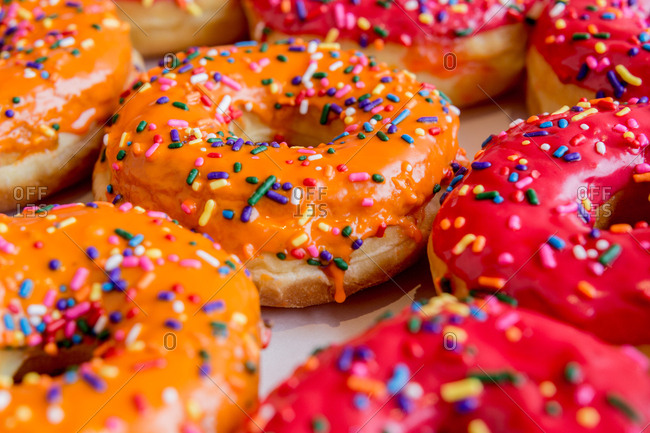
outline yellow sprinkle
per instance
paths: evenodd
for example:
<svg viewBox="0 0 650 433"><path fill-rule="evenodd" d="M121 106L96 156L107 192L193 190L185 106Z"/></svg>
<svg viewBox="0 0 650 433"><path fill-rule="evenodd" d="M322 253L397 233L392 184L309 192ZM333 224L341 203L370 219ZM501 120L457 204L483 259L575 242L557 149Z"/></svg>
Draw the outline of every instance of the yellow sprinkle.
<svg viewBox="0 0 650 433"><path fill-rule="evenodd" d="M99 373L100 376L106 378L116 378L119 374L119 368L115 366L111 366L107 365L100 368Z"/></svg>
<svg viewBox="0 0 650 433"><path fill-rule="evenodd" d="M571 119L573 122L581 120L592 114L594 114L598 112L599 111L595 108L591 108L589 109L584 111L573 116Z"/></svg>
<svg viewBox="0 0 650 433"><path fill-rule="evenodd" d="M470 313L470 307L466 304L458 302L453 302L446 305L446 310L458 316L464 317L468 317Z"/></svg>
<svg viewBox="0 0 650 433"><path fill-rule="evenodd" d="M424 136L425 134L425 133L424 129L420 128L416 128L415 130L415 134L419 136Z"/></svg>
<svg viewBox="0 0 650 433"><path fill-rule="evenodd" d="M646 173L640 174L634 174L633 177L634 181L638 183L643 182L650 182L650 172Z"/></svg>
<svg viewBox="0 0 650 433"><path fill-rule="evenodd" d="M227 185L228 185L228 181L225 179L218 179L209 183L209 185L210 189L214 191Z"/></svg>
<svg viewBox="0 0 650 433"><path fill-rule="evenodd" d="M562 114L570 109L570 107L566 105L565 105L556 111L551 114L553 115Z"/></svg>
<svg viewBox="0 0 650 433"><path fill-rule="evenodd" d="M525 146L530 144L530 140L525 140L522 142L523 143L521 144Z"/></svg>
<svg viewBox="0 0 650 433"><path fill-rule="evenodd" d="M276 82L272 82L274 83L271 83L270 88L269 86L271 94L277 94L279 90L279 87L277 83Z"/></svg>
<svg viewBox="0 0 650 433"><path fill-rule="evenodd" d="M238 312L234 312L232 315L232 319L236 324L241 325L245 325L248 323L248 319L246 315L242 313Z"/></svg>
<svg viewBox="0 0 650 433"><path fill-rule="evenodd" d="M125 144L127 140L128 134L125 132L123 132L120 138L119 145L120 148L124 147Z"/></svg>
<svg viewBox="0 0 650 433"><path fill-rule="evenodd" d="M43 134L49 138L51 138L55 137L56 133L56 131L47 125L45 124L41 124L39 127L39 128Z"/></svg>
<svg viewBox="0 0 650 433"><path fill-rule="evenodd" d="M32 411L29 407L25 405L20 405L16 410L16 416L20 421L25 422L31 419L32 417Z"/></svg>
<svg viewBox="0 0 650 433"><path fill-rule="evenodd" d="M318 45L318 47L319 50L329 51L330 50L340 50L340 44L338 43L326 43L324 42Z"/></svg>
<svg viewBox="0 0 650 433"><path fill-rule="evenodd" d="M469 185L464 185L459 189L458 194L460 196L466 196L467 193L469 189Z"/></svg>
<svg viewBox="0 0 650 433"><path fill-rule="evenodd" d="M614 224L609 227L609 230L613 233L627 233L632 231L633 229L631 225L629 224L622 223L618 224Z"/></svg>
<svg viewBox="0 0 650 433"><path fill-rule="evenodd" d="M587 199L586 197L582 199L582 204L586 211L590 212L592 209L592 204L588 197Z"/></svg>
<svg viewBox="0 0 650 433"><path fill-rule="evenodd" d="M309 238L307 234L305 233L303 233L298 236L294 238L291 242L294 247L297 247L303 244L309 240Z"/></svg>
<svg viewBox="0 0 650 433"><path fill-rule="evenodd" d="M468 425L468 433L491 433L491 431L487 425L483 420L477 419L473 419Z"/></svg>
<svg viewBox="0 0 650 433"><path fill-rule="evenodd" d="M154 4L154 0L142 0L142 3L144 7L150 7Z"/></svg>
<svg viewBox="0 0 650 433"><path fill-rule="evenodd" d="M23 19L26 20L31 20L33 16L31 12L27 9L20 7L17 12L18 16Z"/></svg>
<svg viewBox="0 0 650 433"><path fill-rule="evenodd" d="M318 228L323 231L325 232L329 232L331 230L331 226L323 222L321 222L318 224Z"/></svg>
<svg viewBox="0 0 650 433"><path fill-rule="evenodd" d="M552 382L548 381L543 381L539 386L540 392L544 397L549 398L553 397L556 393L557 391L557 387Z"/></svg>
<svg viewBox="0 0 650 433"><path fill-rule="evenodd" d="M433 21L433 15L430 13L420 13L418 17L419 21L424 24L431 24Z"/></svg>
<svg viewBox="0 0 650 433"><path fill-rule="evenodd" d="M372 94L375 95L377 95L381 94L385 87L386 86L382 83L380 83L372 90Z"/></svg>
<svg viewBox="0 0 650 433"><path fill-rule="evenodd" d="M6 233L8 230L8 226L4 223L0 223L0 233Z"/></svg>
<svg viewBox="0 0 650 433"><path fill-rule="evenodd" d="M196 17L200 16L202 14L202 10L198 4L194 3L188 3L187 6L187 11L192 15Z"/></svg>
<svg viewBox="0 0 650 433"><path fill-rule="evenodd" d="M357 26L363 30L367 30L370 29L371 24L370 24L369 20L363 17L359 17L357 21Z"/></svg>
<svg viewBox="0 0 650 433"><path fill-rule="evenodd" d="M13 379L11 376L3 375L1 376L0 377L0 388L5 389L11 387L13 384Z"/></svg>
<svg viewBox="0 0 650 433"><path fill-rule="evenodd" d="M157 259L162 257L162 252L160 249L154 248L153 248L146 250L145 253L146 256L152 259Z"/></svg>
<svg viewBox="0 0 650 433"><path fill-rule="evenodd" d="M526 165L528 162L528 160L524 158L521 158L518 162L520 163L518 164Z"/></svg>
<svg viewBox="0 0 650 433"><path fill-rule="evenodd" d="M331 28L328 32L324 40L324 42L328 43L335 42L338 38L340 34L339 30L335 28Z"/></svg>
<svg viewBox="0 0 650 433"><path fill-rule="evenodd" d="M38 384L40 380L40 376L41 375L36 372L30 372L26 374L25 374L23 378L23 383L28 384L35 385L33 384Z"/></svg>
<svg viewBox="0 0 650 433"><path fill-rule="evenodd" d="M631 131L626 131L623 135L623 137L627 139L634 140L635 138L635 134Z"/></svg>
<svg viewBox="0 0 650 433"><path fill-rule="evenodd" d="M479 184L474 187L472 191L474 194L478 194L484 192L485 190L484 186L481 184Z"/></svg>
<svg viewBox="0 0 650 433"><path fill-rule="evenodd" d="M577 290L588 298L590 299L594 299L595 298L597 294L597 290L596 289L593 285L586 281L583 280L579 282L577 286Z"/></svg>
<svg viewBox="0 0 650 433"><path fill-rule="evenodd" d="M198 180L192 183L191 187L193 191L198 191L200 188L202 184L200 180L199 182Z"/></svg>
<svg viewBox="0 0 650 433"><path fill-rule="evenodd" d="M150 89L151 88L151 84L148 82L145 83L145 84L141 86L138 90L138 93L141 93L146 91Z"/></svg>
<svg viewBox="0 0 650 433"><path fill-rule="evenodd" d="M448 325L443 328L442 335L451 334L457 339L455 340L462 344L467 341L468 336L467 332L463 329L452 325Z"/></svg>
<svg viewBox="0 0 650 433"><path fill-rule="evenodd" d="M454 255L458 255L462 253L466 248L468 245L475 241L476 237L474 234L467 234L453 247L452 252Z"/></svg>
<svg viewBox="0 0 650 433"><path fill-rule="evenodd" d="M510 155L506 158L510 161L514 161L520 158L520 156L516 154L512 154L514 155Z"/></svg>
<svg viewBox="0 0 650 433"><path fill-rule="evenodd" d="M205 226L208 222L212 215L213 210L215 209L216 205L215 201L213 199L209 199L205 204L203 212L200 217L198 223L201 227Z"/></svg>
<svg viewBox="0 0 650 433"><path fill-rule="evenodd" d="M456 4L451 6L451 10L454 12L460 13L464 14L468 12L468 5L464 3L460 3L462 4Z"/></svg>
<svg viewBox="0 0 650 433"><path fill-rule="evenodd" d="M454 222L454 227L458 229L459 228L463 227L466 221L466 220L464 217L460 216L456 218Z"/></svg>
<svg viewBox="0 0 650 433"><path fill-rule="evenodd" d="M188 142L188 145L193 145L198 144L203 142L203 140L199 138L197 138Z"/></svg>
<svg viewBox="0 0 650 433"><path fill-rule="evenodd" d="M472 246L472 252L476 253L480 253L484 248L486 243L486 239L483 235L478 235Z"/></svg>
<svg viewBox="0 0 650 433"><path fill-rule="evenodd" d="M192 420L199 420L202 415L202 410L200 406L197 401L193 399L189 399L186 404L187 413Z"/></svg>
<svg viewBox="0 0 650 433"><path fill-rule="evenodd" d="M487 287L501 289L505 285L506 281L505 279L496 277L479 276L478 279L478 284L483 287Z"/></svg>
<svg viewBox="0 0 650 433"><path fill-rule="evenodd" d="M354 121L354 117L350 116L346 116L344 120L344 123L347 125L352 124Z"/></svg>
<svg viewBox="0 0 650 433"><path fill-rule="evenodd" d="M617 112L616 115L620 117L625 115L629 113L631 111L629 107L624 107L624 108Z"/></svg>
<svg viewBox="0 0 650 433"><path fill-rule="evenodd" d="M448 218L444 218L440 223L440 227L444 230L446 230L450 228L451 227L451 223L449 219Z"/></svg>
<svg viewBox="0 0 650 433"><path fill-rule="evenodd" d="M102 288L100 283L93 283L91 287L91 291L89 297L91 301L97 301L101 300L102 296Z"/></svg>
<svg viewBox="0 0 650 433"><path fill-rule="evenodd" d="M76 222L76 218L74 217L69 217L62 221L58 223L58 224L57 228L61 229L66 227Z"/></svg>
<svg viewBox="0 0 650 433"><path fill-rule="evenodd" d="M440 391L441 397L445 402L451 403L466 399L470 397L478 397L483 391L483 384L478 378L469 378L461 380L455 382L451 382L441 385Z"/></svg>
<svg viewBox="0 0 650 433"><path fill-rule="evenodd" d="M634 86L640 86L642 83L642 79L631 74L624 65L620 64L615 67L616 72L620 75L623 80L630 84ZM627 107L629 111L629 107Z"/></svg>
<svg viewBox="0 0 650 433"><path fill-rule="evenodd" d="M577 411L576 415L576 419L579 425L588 428L594 428L599 424L600 420L600 416L598 412L595 408L591 407L583 407Z"/></svg>
<svg viewBox="0 0 650 433"><path fill-rule="evenodd" d="M607 49L606 45L602 42L600 42L600 41L596 43L594 48L597 53L602 54L606 52L607 50Z"/></svg>
<svg viewBox="0 0 650 433"><path fill-rule="evenodd" d="M562 29L566 28L566 21L563 19L558 19L555 24L557 30L558 29Z"/></svg>

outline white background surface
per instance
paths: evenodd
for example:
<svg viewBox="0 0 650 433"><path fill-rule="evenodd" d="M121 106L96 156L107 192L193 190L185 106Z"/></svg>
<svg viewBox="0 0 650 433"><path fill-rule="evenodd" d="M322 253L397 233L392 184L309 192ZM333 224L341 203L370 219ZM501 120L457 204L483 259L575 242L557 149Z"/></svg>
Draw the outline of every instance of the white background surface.
<svg viewBox="0 0 650 433"><path fill-rule="evenodd" d="M264 396L283 380L317 348L344 341L368 328L381 313L389 309L396 312L410 303L413 299L432 296L434 292L427 259L424 255L415 265L392 280L352 296L342 304L332 304L300 309L283 309L263 308L263 319L272 322L273 328L270 346L262 353L260 394ZM471 159L484 139L491 133L497 133L504 129L515 119L526 116L523 89L518 89L507 96L461 111L460 145L467 149L467 155ZM48 203L86 202L92 201L89 179L86 183L73 187L48 199Z"/></svg>

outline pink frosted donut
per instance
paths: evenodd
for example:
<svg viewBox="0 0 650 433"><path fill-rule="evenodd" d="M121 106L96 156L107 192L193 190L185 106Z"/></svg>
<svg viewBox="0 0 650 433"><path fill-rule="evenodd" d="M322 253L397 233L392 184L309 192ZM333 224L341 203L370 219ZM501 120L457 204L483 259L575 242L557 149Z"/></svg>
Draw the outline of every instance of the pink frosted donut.
<svg viewBox="0 0 650 433"><path fill-rule="evenodd" d="M471 293L494 293L515 298L521 305L562 319L613 343L649 344L648 316L650 309L650 230L647 223L650 212L650 172L647 131L650 126L650 108L647 97L620 103L605 99L579 102L576 106L563 108L550 115L533 116L512 126L509 130L488 138L472 164L468 174L456 176L434 223L433 236L429 244L429 260L440 291L449 291L461 297Z"/></svg>

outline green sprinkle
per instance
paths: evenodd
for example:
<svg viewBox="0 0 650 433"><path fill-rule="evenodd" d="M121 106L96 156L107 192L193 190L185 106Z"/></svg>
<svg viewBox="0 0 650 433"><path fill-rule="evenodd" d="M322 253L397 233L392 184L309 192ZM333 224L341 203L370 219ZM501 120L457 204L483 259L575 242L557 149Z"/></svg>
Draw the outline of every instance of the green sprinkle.
<svg viewBox="0 0 650 433"><path fill-rule="evenodd" d="M244 363L244 364L246 371L250 373L254 373L257 371L257 367L255 363L252 361L249 360Z"/></svg>
<svg viewBox="0 0 650 433"><path fill-rule="evenodd" d="M254 155L256 155L267 150L268 148L267 146L261 145L263 146L258 146L251 150L250 153Z"/></svg>
<svg viewBox="0 0 650 433"><path fill-rule="evenodd" d="M435 194L439 192L441 189L442 188L440 184L435 184L433 189L433 193Z"/></svg>
<svg viewBox="0 0 650 433"><path fill-rule="evenodd" d="M280 252L276 254L277 258L281 260L285 260L287 256L285 253Z"/></svg>
<svg viewBox="0 0 650 433"><path fill-rule="evenodd" d="M251 177L246 177L245 181L248 183L252 184L256 184L259 183L259 179L258 178L254 176L249 176Z"/></svg>
<svg viewBox="0 0 650 433"><path fill-rule="evenodd" d="M382 131L378 131L377 134L380 140L385 141L383 142L389 141L389 137Z"/></svg>
<svg viewBox="0 0 650 433"><path fill-rule="evenodd" d="M320 122L321 125L326 125L327 123L330 109L330 105L331 104L327 103L323 106L323 109L321 113Z"/></svg>
<svg viewBox="0 0 650 433"><path fill-rule="evenodd" d="M329 154L333 154L337 151L332 147L329 147L331 148L328 148L327 153Z"/></svg>
<svg viewBox="0 0 650 433"><path fill-rule="evenodd" d="M177 108L185 110L185 111L189 111L189 107L184 103L175 101L175 102L172 103L173 106Z"/></svg>
<svg viewBox="0 0 650 433"><path fill-rule="evenodd" d="M130 233L125 230L118 228L117 227L114 231L117 235L127 240L131 240L134 236L134 235Z"/></svg>
<svg viewBox="0 0 650 433"><path fill-rule="evenodd" d="M126 154L127 153L123 150L120 150L117 154L117 160L123 160L125 158Z"/></svg>
<svg viewBox="0 0 650 433"><path fill-rule="evenodd" d="M629 419L634 422L640 422L641 418L639 414L621 397L617 395L609 392L606 396L606 400L610 405L619 410Z"/></svg>
<svg viewBox="0 0 650 433"><path fill-rule="evenodd" d="M475 198L478 200L491 200L499 196L499 193L496 191L486 191L488 192L483 192L476 194Z"/></svg>
<svg viewBox="0 0 650 433"><path fill-rule="evenodd" d="M560 415L561 415L562 411L560 404L556 401L550 401L545 404L545 410L548 415L556 417Z"/></svg>
<svg viewBox="0 0 650 433"><path fill-rule="evenodd" d="M140 133L141 132L144 130L147 125L147 122L145 121L141 121L138 125L136 129L136 132Z"/></svg>
<svg viewBox="0 0 650 433"><path fill-rule="evenodd" d="M537 194L535 190L531 188L528 188L525 193L528 201L531 205L540 205L540 203Z"/></svg>
<svg viewBox="0 0 650 433"><path fill-rule="evenodd" d="M357 134L357 137L360 139L365 139L366 137L366 135L365 134L360 132L360 133Z"/></svg>
<svg viewBox="0 0 650 433"><path fill-rule="evenodd" d="M273 81L273 79L271 78L267 79L262 79L261 82L263 85L270 85Z"/></svg>
<svg viewBox="0 0 650 433"><path fill-rule="evenodd" d="M583 374L580 365L575 362L568 362L565 368L564 375L567 381L572 384L577 384L583 381Z"/></svg>
<svg viewBox="0 0 650 433"><path fill-rule="evenodd" d="M414 316L410 317L407 323L407 329L412 333L416 333L420 331L422 321L421 320L418 316Z"/></svg>
<svg viewBox="0 0 650 433"><path fill-rule="evenodd" d="M338 258L338 257L333 259L334 264L340 269L344 271L348 270L348 265L342 258Z"/></svg>
<svg viewBox="0 0 650 433"><path fill-rule="evenodd" d="M320 261L313 258L311 258L307 260L307 262L308 264L314 266L320 266Z"/></svg>
<svg viewBox="0 0 650 433"><path fill-rule="evenodd" d="M248 200L248 204L251 206L255 206L260 199L268 192L276 180L276 176L271 175L261 184Z"/></svg>
<svg viewBox="0 0 650 433"><path fill-rule="evenodd" d="M192 184L198 175L199 173L198 169L194 168L192 169L191 169L186 180L186 181L188 185L192 185Z"/></svg>
<svg viewBox="0 0 650 433"><path fill-rule="evenodd" d="M382 175L378 174L373 174L372 176L372 180L377 183L383 183L385 179Z"/></svg>
<svg viewBox="0 0 650 433"><path fill-rule="evenodd" d="M12 100L13 103L16 104L20 103L20 98L18 97L13 97Z"/></svg>
<svg viewBox="0 0 650 433"><path fill-rule="evenodd" d="M342 230L341 232L344 237L348 237L351 235L352 231L352 230L351 226L345 226Z"/></svg>
<svg viewBox="0 0 650 433"><path fill-rule="evenodd" d="M622 251L622 247L618 244L613 244L604 252L599 256L598 260L602 265L607 266L611 265L618 257Z"/></svg>
<svg viewBox="0 0 650 433"><path fill-rule="evenodd" d="M242 169L242 164L239 162L235 162L233 166L233 170L235 173L239 173Z"/></svg>
<svg viewBox="0 0 650 433"><path fill-rule="evenodd" d="M170 149L177 149L183 147L183 144L180 142L175 142L168 145L169 150Z"/></svg>
<svg viewBox="0 0 650 433"><path fill-rule="evenodd" d="M322 415L316 415L312 420L311 425L313 433L328 433L330 430L330 425L327 419Z"/></svg>
<svg viewBox="0 0 650 433"><path fill-rule="evenodd" d="M572 39L575 40L586 40L591 38L589 37L591 37L589 33L583 33L577 32L572 35Z"/></svg>
<svg viewBox="0 0 650 433"><path fill-rule="evenodd" d="M342 71L346 74L348 74L352 72L354 68L353 66L349 66L347 67Z"/></svg>

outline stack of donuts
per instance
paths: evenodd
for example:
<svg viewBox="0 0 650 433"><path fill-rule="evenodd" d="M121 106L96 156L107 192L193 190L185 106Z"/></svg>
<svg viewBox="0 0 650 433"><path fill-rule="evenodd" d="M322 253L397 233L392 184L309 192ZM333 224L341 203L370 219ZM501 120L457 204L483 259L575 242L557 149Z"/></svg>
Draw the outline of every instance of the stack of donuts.
<svg viewBox="0 0 650 433"><path fill-rule="evenodd" d="M227 1L187 0L7 0L0 7L0 69L7 77L0 89L0 225L0 430L4 432L180 433L377 431L389 433L643 432L650 423L650 330L650 74L650 3L634 0L235 0ZM379 320L373 327L347 342L317 350L268 396L258 396L261 352L271 338L260 307L299 308L337 302L391 279L408 268L423 276L436 295ZM482 143L459 143L463 107L479 104L499 110L499 96L508 92L529 108L529 118L514 120L506 131L485 131ZM73 185L92 191L93 201L78 204L58 192ZM415 264L426 250L431 272ZM463 146L480 150L469 156Z"/></svg>

